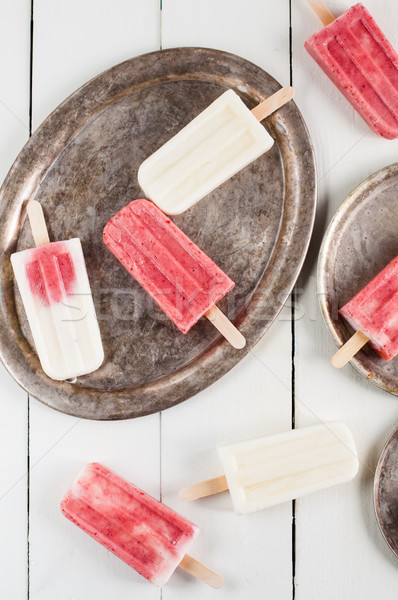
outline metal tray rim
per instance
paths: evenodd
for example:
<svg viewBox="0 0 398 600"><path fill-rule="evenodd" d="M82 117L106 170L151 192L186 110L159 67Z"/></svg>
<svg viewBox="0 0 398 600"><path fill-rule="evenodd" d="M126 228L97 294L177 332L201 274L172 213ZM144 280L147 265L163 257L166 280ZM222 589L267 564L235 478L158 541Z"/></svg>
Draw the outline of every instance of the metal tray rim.
<svg viewBox="0 0 398 600"><path fill-rule="evenodd" d="M51 113L26 144L11 168L0 191L0 239L5 240L2 264L3 274L0 291L4 296L4 278L10 277L10 268L4 256L10 253L15 247L17 235L13 236L10 221L4 218L9 208L16 205L22 196L26 198L33 194L40 184L40 177L27 181L20 177L20 171L32 170L37 164L38 160L36 147L44 143L54 124L68 114L74 117L74 122L66 122L65 128L52 149L53 153L62 151L64 142L68 143L77 132L75 121L79 118L73 111L86 93L96 86L101 78L110 77L117 81L118 74L138 61L147 61L151 58L170 55L191 58L197 53L202 56L210 56L215 59L228 59L240 65L249 65L258 77L264 76L273 83L276 90L280 87L274 79L252 63L228 53L204 48L180 48L154 52L136 57L109 69L91 80L73 93ZM227 372L246 355L264 334L276 318L292 290L306 256L314 223L316 202L316 180L314 155L307 128L296 106L292 105L281 110L292 113L305 137L307 178L310 192L305 199L307 211L301 225L300 247L295 249L294 259L282 273L274 273L273 281L278 276L279 281L284 278L285 284L284 293L276 310L264 328L249 332L249 342L244 352L238 353L230 348L227 343L218 340L200 355L203 368L216 363L223 364L221 375ZM26 391L49 406L75 416L94 419L121 419L144 415L160 410L157 397L152 404L149 397L153 392L155 396L159 391L159 379L146 386L146 405L137 413L136 409L128 409L130 394L120 395L121 410L100 416L92 413L82 414L81 410L63 409L51 404L51 394L54 394L54 382L50 382L47 395L43 395L42 385L35 385L35 373L28 373L30 381L26 382L26 373L19 371L9 358L8 353L9 343L14 341L8 335L3 326L3 333L0 337L0 356L7 370ZM188 381L195 369L191 362L170 377L170 382L174 397L171 406L183 401L200 391L218 379L220 375L210 377L205 381L197 382ZM265 281L261 280L249 303L255 305ZM240 314L237 319L238 326L242 327L244 332L250 328L244 315ZM6 311L3 297L0 313L0 320L7 326ZM269 266L277 261L279 257L275 246L269 262ZM24 212L16 211L13 219L23 220ZM87 390L88 397L98 395L98 390ZM303 210L304 199L300 199L302 203L296 206L296 211ZM67 389L70 384L62 382L59 388ZM182 380L185 384L184 390L180 389ZM116 84L115 94L121 93ZM279 236L278 244L283 245Z"/></svg>

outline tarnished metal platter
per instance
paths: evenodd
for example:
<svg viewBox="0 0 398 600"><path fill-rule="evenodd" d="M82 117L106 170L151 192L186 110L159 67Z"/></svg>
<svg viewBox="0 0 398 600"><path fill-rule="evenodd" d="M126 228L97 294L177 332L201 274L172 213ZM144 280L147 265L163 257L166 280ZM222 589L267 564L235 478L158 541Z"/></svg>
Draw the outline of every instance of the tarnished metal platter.
<svg viewBox="0 0 398 600"><path fill-rule="evenodd" d="M335 215L325 235L321 249L318 267L318 290L321 308L326 323L337 345L341 346L354 333L338 314L338 310L398 254L397 224L398 220L398 162L373 174L358 186L345 200ZM398 356L386 362L367 344L350 362L367 380L398 396Z"/></svg>
<svg viewBox="0 0 398 600"><path fill-rule="evenodd" d="M245 351L234 350L204 318L184 337L102 244L102 229L111 216L128 202L143 195L137 181L137 170L142 161L228 88L233 88L251 109L281 86L260 68L236 56L219 51L194 48L165 50L134 58L103 73L74 93L47 118L20 154L1 189L0 237L2 249L0 355L9 372L31 395L57 410L81 417L99 419L130 418L162 410L188 398L210 385L235 365L265 333L283 306L298 276L307 249L313 225L316 189L313 151L308 133L297 107L291 102L264 123L275 141L273 148L185 213L173 219L237 284L219 305L248 339ZM105 362L99 370L72 383L51 381L41 370L11 271L10 253L34 245L24 212L27 199L40 200L48 221L51 240L81 237L105 349Z"/></svg>
<svg viewBox="0 0 398 600"><path fill-rule="evenodd" d="M379 459L376 471L374 483L374 500L376 515L381 531L387 543L398 558L398 427L387 442L383 450Z"/></svg>

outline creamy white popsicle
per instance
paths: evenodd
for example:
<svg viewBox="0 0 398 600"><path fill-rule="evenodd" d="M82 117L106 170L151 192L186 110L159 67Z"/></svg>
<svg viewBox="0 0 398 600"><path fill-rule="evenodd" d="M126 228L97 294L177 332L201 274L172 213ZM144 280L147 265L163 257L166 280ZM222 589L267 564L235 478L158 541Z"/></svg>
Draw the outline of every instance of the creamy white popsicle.
<svg viewBox="0 0 398 600"><path fill-rule="evenodd" d="M72 378L94 371L100 366L104 358L104 353L80 240L76 238L71 240L48 243L38 247L14 253L10 258L38 355L43 369L48 376L56 380Z"/></svg>
<svg viewBox="0 0 398 600"><path fill-rule="evenodd" d="M224 446L219 449L235 511L241 514L251 512L300 497L310 493L348 480L355 476L358 469L358 461L351 433L345 425L338 423L330 423L327 427L320 425L293 430L285 433L269 436Z"/></svg>
<svg viewBox="0 0 398 600"><path fill-rule="evenodd" d="M225 475L181 490L180 498L186 500L197 498L229 489L235 511L240 514L248 513L267 508L352 479L357 473L359 464L355 446L350 430L343 424L334 422L323 425L317 425L236 443L218 448L223 463Z"/></svg>
<svg viewBox="0 0 398 600"><path fill-rule="evenodd" d="M138 172L138 180L146 195L166 214L180 214L272 147L273 140L266 130L233 90L227 90L179 132L142 163Z"/></svg>

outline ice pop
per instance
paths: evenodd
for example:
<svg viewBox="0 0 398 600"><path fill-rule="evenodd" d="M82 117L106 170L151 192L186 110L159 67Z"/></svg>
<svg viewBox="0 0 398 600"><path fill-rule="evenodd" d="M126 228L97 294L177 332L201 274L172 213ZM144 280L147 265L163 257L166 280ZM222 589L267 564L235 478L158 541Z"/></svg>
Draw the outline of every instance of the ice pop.
<svg viewBox="0 0 398 600"><path fill-rule="evenodd" d="M353 328L356 332L340 349L332 358L332 365L338 368L343 366L368 342L377 353L385 360L389 360L398 354L398 257L396 257L375 277L347 303L338 311Z"/></svg>
<svg viewBox="0 0 398 600"><path fill-rule="evenodd" d="M225 475L182 489L179 494L181 500L193 500L229 489L235 511L240 515L267 508L352 479L357 474L358 462L354 441L348 428L340 423L329 423L289 431L284 433L262 437L225 446L219 449L224 468Z"/></svg>
<svg viewBox="0 0 398 600"><path fill-rule="evenodd" d="M208 257L164 214L152 203L141 198L132 202L121 210L109 221L104 230L103 241L134 278L139 282L183 334L187 333L190 329L202 316L206 315L235 348L242 348L245 344L244 338L215 305L226 294L233 288L234 282Z"/></svg>
<svg viewBox="0 0 398 600"><path fill-rule="evenodd" d="M50 243L40 204L34 200L28 203L28 210L35 242L37 247L12 254L11 259L13 269L43 371L54 380L68 379L92 372L100 366L104 358L103 348L85 264L81 243L78 238Z"/></svg>
<svg viewBox="0 0 398 600"><path fill-rule="evenodd" d="M160 587L164 585L178 566L187 570L213 587L222 587L223 578L185 553L199 533L198 527L105 467L97 463L91 463L83 469L61 502L61 510L65 516L152 583Z"/></svg>
<svg viewBox="0 0 398 600"><path fill-rule="evenodd" d="M250 111L235 92L231 89L225 92L173 137L142 163L138 171L138 180L146 195L166 214L179 214L187 209L272 147L274 142L260 121L291 99L294 94L293 88L285 87Z"/></svg>
<svg viewBox="0 0 398 600"><path fill-rule="evenodd" d="M305 48L371 128L380 135L388 139L398 138L398 55L365 7L360 3L353 6L341 16L334 20L333 16L321 0L308 0L325 26L320 32L316 33L305 42Z"/></svg>

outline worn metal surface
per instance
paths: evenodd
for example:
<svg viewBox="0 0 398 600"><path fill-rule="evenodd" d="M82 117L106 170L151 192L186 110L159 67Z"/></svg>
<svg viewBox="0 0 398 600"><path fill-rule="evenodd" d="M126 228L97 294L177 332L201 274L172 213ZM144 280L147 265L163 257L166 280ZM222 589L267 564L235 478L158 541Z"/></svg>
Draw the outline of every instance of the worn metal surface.
<svg viewBox="0 0 398 600"><path fill-rule="evenodd" d="M387 442L381 454L376 470L374 484L374 501L376 514L379 525L385 539L396 556L398 557L398 427Z"/></svg>
<svg viewBox="0 0 398 600"><path fill-rule="evenodd" d="M2 249L0 348L2 360L14 378L33 396L52 407L77 416L100 419L130 418L165 409L199 392L233 367L265 333L288 297L302 265L312 230L315 205L315 173L312 147L303 119L292 101L267 120L265 125L276 141L272 149L174 221L237 283L233 291L219 304L248 339L245 351L237 351L227 344L204 318L184 337L102 244L102 229L111 216L128 202L143 195L137 182L137 170L142 161L228 88L234 88L250 108L281 87L272 77L253 64L231 54L207 49L184 48L167 50L137 57L106 71L74 93L47 118L18 157L1 190L0 237ZM50 381L41 370L11 271L10 253L33 245L23 203L34 197L43 204L52 240L81 237L105 350L105 362L99 370L72 383Z"/></svg>
<svg viewBox="0 0 398 600"><path fill-rule="evenodd" d="M397 234L398 212L398 163L394 163L372 175L359 185L345 200L334 217L327 231L321 248L318 266L318 289L321 308L326 323L337 345L341 346L354 332L343 319L338 316L338 309L352 297L398 254L398 238ZM367 345L350 361L353 366L370 381L385 390L398 395L398 357L386 362Z"/></svg>

